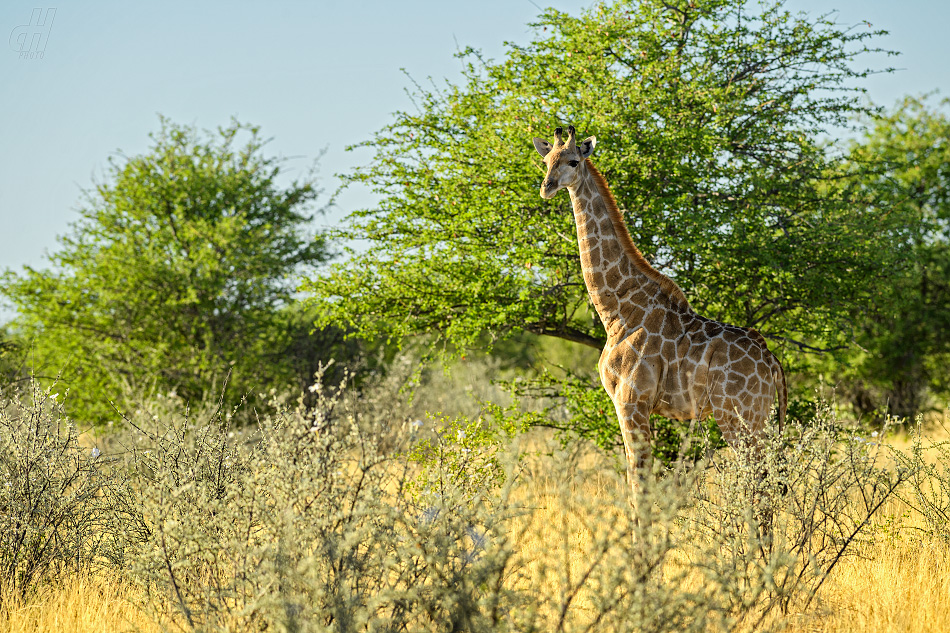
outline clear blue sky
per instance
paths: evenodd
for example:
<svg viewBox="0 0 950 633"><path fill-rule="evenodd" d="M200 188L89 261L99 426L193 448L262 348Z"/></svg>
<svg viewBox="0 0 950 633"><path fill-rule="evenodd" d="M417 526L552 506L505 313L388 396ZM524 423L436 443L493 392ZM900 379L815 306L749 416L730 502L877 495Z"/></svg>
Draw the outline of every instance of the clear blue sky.
<svg viewBox="0 0 950 633"><path fill-rule="evenodd" d="M56 239L76 217L81 191L103 174L108 156L120 150L129 155L144 151L162 113L177 122L212 128L228 122L231 116L262 126L264 135L274 137L269 151L292 158L290 167L303 172L326 147L320 170L328 192L338 187L336 175L366 161L368 153L344 152L344 146L364 140L389 121L391 112L409 107L402 67L418 78L458 78L460 65L453 55L458 46L471 45L498 59L504 52L503 41L526 42L532 33L527 25L544 5L575 13L593 3L576 0L382 1L350 0L303 2L92 2L58 2L42 59L20 59L7 40L0 50L0 241L0 269L44 265L44 253L56 249ZM879 44L904 53L900 58L868 60L905 69L893 75L868 80L872 100L889 106L903 95L935 91L950 95L950 3L945 0L790 0L789 7L812 12L839 9L839 22L856 25L865 20L892 33ZM0 5L0 34L16 43L17 27L29 23L36 1L7 0ZM323 223L335 223L350 210L372 202L370 194L355 190L346 193Z"/></svg>

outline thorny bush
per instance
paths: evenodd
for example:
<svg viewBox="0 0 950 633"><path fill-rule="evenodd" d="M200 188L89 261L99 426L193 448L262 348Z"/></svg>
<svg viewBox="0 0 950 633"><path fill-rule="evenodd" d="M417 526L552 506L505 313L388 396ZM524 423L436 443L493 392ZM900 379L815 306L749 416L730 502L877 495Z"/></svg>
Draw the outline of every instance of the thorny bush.
<svg viewBox="0 0 950 633"><path fill-rule="evenodd" d="M726 448L694 465L685 459L649 480L636 504L631 504L620 467L581 441L566 447L546 436L518 434L504 419L507 410L489 406L480 418L419 417L399 391L399 381L381 377L360 387L315 383L307 397L315 406L277 398L254 426L237 426L235 413L220 406L188 408L170 396L126 415L131 430L87 448L51 393L38 391L8 396L0 413L0 455L4 487L0 501L2 582L23 593L62 574L105 565L140 585L157 621L170 628L189 630L398 631L723 631L780 628L787 613L807 611L833 568L874 533L869 528L885 502L897 493L919 500L921 456L912 450L898 469L887 467L879 446L842 426L832 408L819 408L807 428L790 423L784 434L771 433L759 456Z"/></svg>

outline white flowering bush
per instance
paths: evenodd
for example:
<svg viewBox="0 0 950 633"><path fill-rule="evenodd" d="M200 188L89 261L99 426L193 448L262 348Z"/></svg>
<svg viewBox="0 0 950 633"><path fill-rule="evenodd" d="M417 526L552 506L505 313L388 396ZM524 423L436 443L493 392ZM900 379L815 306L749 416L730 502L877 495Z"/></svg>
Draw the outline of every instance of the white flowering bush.
<svg viewBox="0 0 950 633"><path fill-rule="evenodd" d="M25 597L34 589L63 575L101 566L119 566L123 563L129 517L135 517L123 474L115 468L115 459L105 454L97 447L88 448L80 445L78 429L65 414L58 393L30 384L25 392L2 393L0 403L0 595Z"/></svg>
<svg viewBox="0 0 950 633"><path fill-rule="evenodd" d="M892 449L890 453L900 470L908 475L911 484L900 493L905 503L923 517L923 525L917 527L922 535L945 542L950 542L950 439L931 441L926 439L923 432L923 419L919 416L910 430L911 440L911 449L907 453ZM946 420L950 420L950 411L940 428L946 432Z"/></svg>
<svg viewBox="0 0 950 633"><path fill-rule="evenodd" d="M266 416L212 405L188 408L172 393L124 414L128 428L85 442L48 391L6 398L0 417L0 466L4 487L0 502L0 581L22 593L65 574L104 566L138 584L158 623L187 631L653 631L658 633L781 629L786 614L806 611L835 566L874 535L872 520L897 492L914 499L919 455L897 469L888 467L879 442L840 425L832 408L820 408L807 427L790 422L784 434L772 433L758 451L724 449L692 465L685 459L649 478L632 504L620 460L589 459L589 445L522 436L506 409L488 404L480 416L426 416L399 391L404 381L391 374L354 386L316 383L300 401L275 397ZM935 505L933 530L946 509ZM237 423L255 416L254 425Z"/></svg>
<svg viewBox="0 0 950 633"><path fill-rule="evenodd" d="M499 480L466 482L457 470L443 469L440 495L417 493L428 486L415 486L423 470L404 454L430 434L411 418L399 423L393 404L376 407L375 400L394 396L385 383L358 391L319 384L309 391L318 400L313 408L274 403L275 414L262 417L254 428L234 429L229 416L219 409L207 412L204 420L193 414L144 415L129 420L138 431L128 458L148 534L139 547L133 575L143 584L158 618L194 630L389 630L398 631L443 630L446 622L455 622L459 630L496 630L508 553L504 546L505 505L473 502L472 491L499 494ZM486 584L498 588L488 596L482 594Z"/></svg>
<svg viewBox="0 0 950 633"><path fill-rule="evenodd" d="M873 540L872 522L887 502L894 499L910 477L909 470L889 468L886 448L841 424L832 406L820 402L807 427L791 423L784 433L768 430L760 458L749 448L719 453L695 492L696 503L688 519L696 541L710 544L712 551L701 551L703 574L732 580L722 585L732 590L724 599L757 631L763 622L756 620L776 610L784 614L794 609L802 611L812 603L830 573L846 557L859 552L858 546Z"/></svg>

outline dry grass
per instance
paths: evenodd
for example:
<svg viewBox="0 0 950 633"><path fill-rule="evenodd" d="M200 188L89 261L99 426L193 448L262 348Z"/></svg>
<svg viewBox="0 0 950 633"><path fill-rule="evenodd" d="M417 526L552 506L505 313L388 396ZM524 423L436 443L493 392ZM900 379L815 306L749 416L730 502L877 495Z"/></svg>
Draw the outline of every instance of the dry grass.
<svg viewBox="0 0 950 633"><path fill-rule="evenodd" d="M801 615L791 621L790 631L837 633L926 633L950 630L950 543L923 535L920 529L927 523L920 514L909 509L899 501L892 501L876 522L878 529L873 543L865 546L854 556L843 561L833 573L828 584L820 594L820 603L812 613ZM945 416L928 424L922 457L926 462L933 463L937 456L936 450L926 448L930 443L950 441L949 418ZM903 432L887 438L885 442L902 451L910 451L913 444L911 433Z"/></svg>
<svg viewBox="0 0 950 633"><path fill-rule="evenodd" d="M791 614L783 624L790 633L927 633L950 630L950 543L922 537L916 529L924 524L924 519L895 499L888 503L874 524L875 538L852 556L847 557L835 568L807 613ZM519 543L521 551L538 564L567 565L575 571L585 567L592 535L591 526L584 516L573 512L561 502L552 504L561 483L546 475L539 461L535 471L518 493L524 502L537 509L532 524L533 530L524 532ZM617 479L603 476L604 465L594 463L608 459L594 450L582 460L595 476L572 485L570 491L581 508L594 499L615 500ZM902 450L910 449L911 439L904 434L887 440ZM946 441L949 433L943 428L935 428L927 441ZM566 559L550 560L554 556L563 556L563 549L570 551ZM550 591L562 590L556 583L550 583ZM583 608L585 601L581 598L576 605Z"/></svg>
<svg viewBox="0 0 950 633"><path fill-rule="evenodd" d="M84 575L71 580L64 585L44 588L25 603L9 598L3 600L8 606L0 618L0 633L115 633L133 631L144 633L161 630L136 604L138 596L136 590L126 583L113 577Z"/></svg>
<svg viewBox="0 0 950 633"><path fill-rule="evenodd" d="M911 527L920 521L897 502L892 502L877 523L875 540L837 566L808 613L791 615L786 624L791 632L864 633L950 631L950 547L946 542L917 539ZM592 499L614 500L619 479L608 474L613 466L601 453L591 450L577 464L592 475L571 485L566 504L563 484L545 470L546 457L530 458L525 482L513 493L519 502L534 509L530 520L518 528L518 550L537 568L583 570L597 526L576 509L588 506ZM105 631L156 631L161 629L137 606L141 598L131 586L111 577L83 576L58 589L46 588L25 604L4 600L9 606L0 617L0 633ZM554 594L565 589L557 574L550 574L544 589ZM583 611L586 600L580 595L574 606ZM571 497L577 498L576 506L572 508Z"/></svg>
<svg viewBox="0 0 950 633"><path fill-rule="evenodd" d="M864 550L862 558L853 557L843 562L832 574L831 581L821 594L821 602L813 612L791 619L790 631L838 633L929 633L950 630L950 551L944 542L911 542L886 539Z"/></svg>
<svg viewBox="0 0 950 633"><path fill-rule="evenodd" d="M530 457L524 460L526 471L522 484L512 491L512 502L531 510L522 520L513 523L519 558L526 562L520 581L554 598L554 603L571 591L573 582L588 569L592 558L596 532L604 533L604 525L596 525L588 512L592 502L602 501L605 508L615 508L619 477L611 477L605 467L607 458L592 448L578 457L576 467L590 473L589 477L576 477L568 482L559 480L551 470L549 455ZM572 602L572 611L583 618L590 605L587 585ZM623 521L622 513L605 511L597 519L611 518L617 521ZM540 446L550 442L528 442ZM556 619L556 615L548 613L549 618ZM557 610L550 604L549 611Z"/></svg>

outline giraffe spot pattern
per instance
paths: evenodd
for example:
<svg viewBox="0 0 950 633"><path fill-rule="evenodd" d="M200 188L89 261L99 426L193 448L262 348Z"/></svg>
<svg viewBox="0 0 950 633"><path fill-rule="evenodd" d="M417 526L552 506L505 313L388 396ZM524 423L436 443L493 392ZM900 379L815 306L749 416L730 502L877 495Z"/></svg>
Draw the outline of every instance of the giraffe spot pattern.
<svg viewBox="0 0 950 633"><path fill-rule="evenodd" d="M768 349L764 337L757 331L719 323L693 313L679 287L650 266L633 244L605 180L586 157L580 155L572 134L566 144L560 140L544 156L549 169L546 179L567 188L571 194L584 279L593 304L607 331L608 339L599 363L602 384L613 401L623 434L626 454L631 464L638 464L649 455L649 415L654 412L675 419L715 418L728 442L735 444L743 437L755 436L765 425L777 392L784 398L784 378L781 365ZM567 182L562 164L577 159L580 165ZM780 416L784 416L784 401L780 403Z"/></svg>

